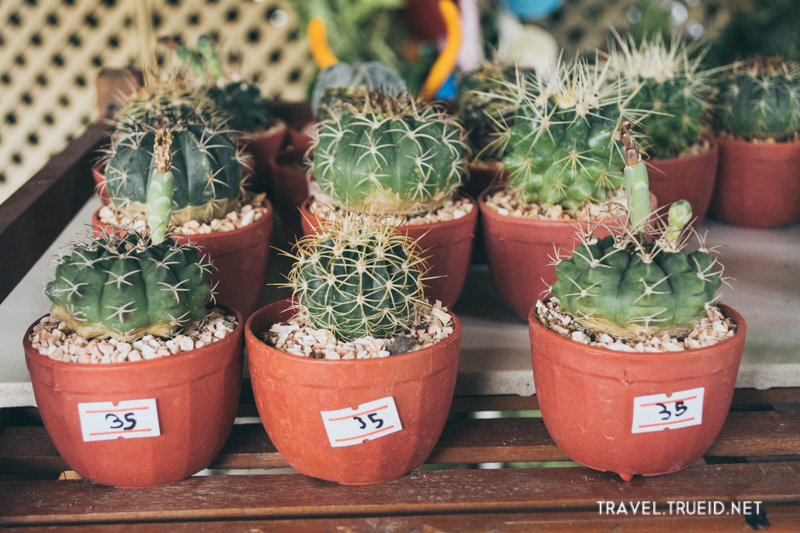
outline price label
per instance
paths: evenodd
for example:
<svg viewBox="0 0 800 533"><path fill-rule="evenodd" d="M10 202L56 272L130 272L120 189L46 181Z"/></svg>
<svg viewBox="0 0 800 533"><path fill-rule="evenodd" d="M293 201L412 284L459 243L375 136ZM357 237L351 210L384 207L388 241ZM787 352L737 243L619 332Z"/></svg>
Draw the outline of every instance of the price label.
<svg viewBox="0 0 800 533"><path fill-rule="evenodd" d="M387 397L360 405L357 409L348 408L330 411L321 411L322 418L332 447L340 447L356 445L368 440L382 437L401 430L402 427L393 397Z"/></svg>
<svg viewBox="0 0 800 533"><path fill-rule="evenodd" d="M130 438L156 437L160 435L160 429L155 398L149 399L122 401L116 404L109 402L78 403L78 407L81 427L84 442Z"/></svg>
<svg viewBox="0 0 800 533"><path fill-rule="evenodd" d="M656 394L634 398L634 404L632 433L640 433L683 428L702 424L704 387L676 392L669 396L665 394Z"/></svg>

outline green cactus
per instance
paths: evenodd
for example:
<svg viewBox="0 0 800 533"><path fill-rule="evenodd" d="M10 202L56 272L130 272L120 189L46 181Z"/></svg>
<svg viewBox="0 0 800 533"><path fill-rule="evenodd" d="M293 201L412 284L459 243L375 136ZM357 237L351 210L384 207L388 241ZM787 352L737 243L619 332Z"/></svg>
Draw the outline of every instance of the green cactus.
<svg viewBox="0 0 800 533"><path fill-rule="evenodd" d="M401 97L407 90L406 84L400 76L394 69L379 62L365 62L352 65L344 63L337 63L327 68L319 73L312 91L311 101L313 114L320 121L330 118L330 108L347 103L358 106L362 104L368 92L380 90L394 97Z"/></svg>
<svg viewBox="0 0 800 533"><path fill-rule="evenodd" d="M200 259L197 248L187 244L178 244L168 235L160 244L154 244L150 238L128 230L123 236L114 233L73 245L70 253L59 258L54 279L46 287L45 293L53 303L50 315L64 322L84 338L111 337L128 342L149 334L169 337L180 327L193 320L201 319L206 315L205 304L210 301L212 293L208 282L211 264Z"/></svg>
<svg viewBox="0 0 800 533"><path fill-rule="evenodd" d="M352 341L366 336L385 338L409 326L423 300L422 282L425 271L424 262L417 254L415 242L384 221L351 215L334 224L323 228L322 233L304 236L296 245L295 264L288 278L296 300L307 313L314 326L331 331L340 341Z"/></svg>
<svg viewBox="0 0 800 533"><path fill-rule="evenodd" d="M147 190L156 170L155 157L156 132L161 126L171 130L173 138L172 172L174 176L174 186L172 224L182 224L194 219L203 222L223 215L238 206L242 185L242 156L236 145L228 136L219 118L207 108L184 105L191 100L182 99L177 103L172 99L159 97L148 100L136 98L126 108L118 119L118 125L108 149L105 176L108 194L115 207L133 217L143 218L146 214Z"/></svg>
<svg viewBox="0 0 800 533"><path fill-rule="evenodd" d="M650 157L662 159L677 157L695 143L707 129L710 108L715 91L710 79L717 73L717 69L703 69L702 64L707 48L699 49L697 45L687 45L681 38L666 42L661 34L638 43L631 37L624 39L617 34L616 41L609 58L612 71L620 76L636 91L630 103L631 107L653 112L639 126L652 144L646 148Z"/></svg>
<svg viewBox="0 0 800 533"><path fill-rule="evenodd" d="M581 243L568 259L559 260L555 267L557 279L550 291L560 302L561 311L572 315L576 321L598 333L608 333L623 338L637 338L659 334L681 335L692 329L706 315L708 307L714 305L716 292L721 283L721 268L714 257L704 247L689 253L684 248L689 235L684 229L691 219L691 208L686 201L675 202L669 210L666 224L650 220L649 201L641 192L648 189L646 165L640 160L638 148L628 132L623 131L621 136L624 143L626 160L625 175L632 226L624 233L598 239L589 233L581 236Z"/></svg>
<svg viewBox="0 0 800 533"><path fill-rule="evenodd" d="M459 81L456 102L458 117L467 130L470 148L477 158L502 158L503 139L500 137L504 127L508 127L512 121L515 106L504 100L497 97L508 84L536 74L532 68L485 63L464 75Z"/></svg>
<svg viewBox="0 0 800 533"><path fill-rule="evenodd" d="M502 161L510 173L508 185L521 190L523 200L547 207L558 204L567 209L577 209L589 201L604 202L609 192L622 187L622 156L614 146L614 135L623 118L636 118L646 114L629 106L633 92L618 78L610 75L607 62L603 67L593 67L583 60L577 60L569 65L560 63L552 74L506 82L500 98L515 108L513 119L501 132L505 154Z"/></svg>
<svg viewBox="0 0 800 533"><path fill-rule="evenodd" d="M745 62L735 64L721 84L716 125L717 129L739 138L748 139L773 139L777 141L790 140L796 138L800 129L800 64L784 61L780 58L775 57L770 59L754 58Z"/></svg>
<svg viewBox="0 0 800 533"><path fill-rule="evenodd" d="M317 124L314 134L311 170L326 201L355 210L369 211L374 214L416 214L437 208L453 196L463 179L466 153L463 128L451 117L431 106L405 98L395 99L379 91L368 94L362 107L346 104L332 110L332 118Z"/></svg>

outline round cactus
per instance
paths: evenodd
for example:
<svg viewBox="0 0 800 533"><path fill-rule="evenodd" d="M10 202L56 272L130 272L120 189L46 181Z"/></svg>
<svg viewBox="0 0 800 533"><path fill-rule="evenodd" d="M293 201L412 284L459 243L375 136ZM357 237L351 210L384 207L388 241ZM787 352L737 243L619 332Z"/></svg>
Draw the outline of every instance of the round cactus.
<svg viewBox="0 0 800 533"><path fill-rule="evenodd" d="M777 58L762 59L756 58L736 64L724 79L721 85L716 128L738 137L749 139L760 139L771 138L779 141L793 139L800 131L800 65Z"/></svg>
<svg viewBox="0 0 800 533"><path fill-rule="evenodd" d="M206 313L205 304L211 300L211 289L208 282L211 264L200 259L197 248L187 244L179 245L168 235L160 244L153 244L149 237L130 231L123 237L116 233L75 244L69 253L59 258L54 279L46 287L45 293L53 303L50 315L65 322L83 338L110 337L126 341L134 340L148 334L163 336L170 336L180 327L190 321L204 318Z"/></svg>
<svg viewBox="0 0 800 533"><path fill-rule="evenodd" d="M433 107L404 98L396 99L379 92L368 94L363 106L346 105L332 109L332 118L317 124L314 135L311 170L322 192L332 204L376 214L417 214L439 207L455 193L463 178L466 153L463 128L451 117Z"/></svg>
<svg viewBox="0 0 800 533"><path fill-rule="evenodd" d="M707 125L708 115L714 90L710 80L715 71L701 68L706 49L698 50L696 45L687 45L682 39L674 39L666 43L659 33L653 38L637 43L631 38L626 40L617 35L616 48L612 50L609 59L612 71L622 76L635 92L630 103L631 107L653 112L639 125L652 144L648 148L649 156L656 158L675 158L699 140Z"/></svg>
<svg viewBox="0 0 800 533"><path fill-rule="evenodd" d="M312 91L311 102L314 115L319 121L329 118L330 109L344 103L361 104L368 92L379 90L394 97L399 97L407 91L406 83L394 69L379 62L374 61L353 64L337 63L321 71L318 75Z"/></svg>
<svg viewBox="0 0 800 533"><path fill-rule="evenodd" d="M626 339L663 334L680 335L692 329L707 314L707 308L715 303L715 294L721 283L721 268L714 257L704 247L687 254L685 244L688 236L684 230L691 218L691 208L687 202L679 201L671 206L665 223L650 221L649 200L645 198L648 186L646 165L640 160L638 148L627 131L620 135L626 144L625 154L627 163L624 171L632 224L628 231L598 240L590 232L581 236L581 243L568 259L559 260L555 267L557 279L550 291L560 302L561 311L573 315L576 321L598 333L609 333Z"/></svg>
<svg viewBox="0 0 800 533"><path fill-rule="evenodd" d="M331 331L341 341L351 341L364 337L385 338L410 325L423 298L422 280L425 270L423 260L418 256L414 242L383 221L351 215L335 224L324 227L321 233L305 236L296 244L295 264L289 275L289 284L301 308L305 310L314 326Z"/></svg>
<svg viewBox="0 0 800 533"><path fill-rule="evenodd" d="M628 107L632 92L620 79L609 74L607 62L603 67L594 67L582 60L577 60L570 65L560 63L552 74L519 79L513 82L507 82L501 96L516 107L512 122L501 132L506 154L502 161L510 173L508 187L521 189L524 201L547 206L559 204L568 209L577 209L588 201L604 202L608 192L621 188L623 160L620 152L614 148L615 132L624 117L632 118L642 116L642 112Z"/></svg>

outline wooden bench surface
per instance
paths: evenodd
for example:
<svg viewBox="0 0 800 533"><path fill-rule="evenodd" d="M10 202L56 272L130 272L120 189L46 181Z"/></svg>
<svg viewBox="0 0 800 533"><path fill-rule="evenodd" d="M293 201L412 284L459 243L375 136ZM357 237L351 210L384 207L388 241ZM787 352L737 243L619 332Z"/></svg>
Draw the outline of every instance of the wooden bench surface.
<svg viewBox="0 0 800 533"><path fill-rule="evenodd" d="M616 475L572 465L550 438L538 413L536 397L491 396L456 397L442 436L424 468L391 482L367 486L343 486L290 472L260 425L249 387L245 385L236 424L224 448L206 473L167 487L135 490L114 489L74 478L52 444L33 409L6 409L0 439L0 526L56 526L54 530L76 528L85 531L147 531L161 525L183 529L220 531L243 530L322 530L339 527L361 530L548 530L605 530L615 527L654 531L681 528L745 530L768 521L772 530L800 526L800 389L737 390L725 427L701 463L674 474L624 482ZM761 501L761 515L690 516L678 514L655 516L598 514L598 501L655 502L659 510L666 510L669 501ZM474 412L495 418L471 418Z"/></svg>

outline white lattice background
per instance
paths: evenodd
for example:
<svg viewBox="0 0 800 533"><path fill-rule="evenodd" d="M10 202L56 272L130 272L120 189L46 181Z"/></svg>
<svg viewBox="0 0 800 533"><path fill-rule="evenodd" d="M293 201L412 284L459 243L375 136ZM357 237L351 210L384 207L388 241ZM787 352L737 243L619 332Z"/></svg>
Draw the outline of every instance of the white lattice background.
<svg viewBox="0 0 800 533"><path fill-rule="evenodd" d="M264 94L286 100L302 100L314 69L295 15L283 0L0 0L0 203L97 117L94 82L99 68L138 65L142 32L137 26L137 3L149 2L152 9L152 34L177 36L193 44L201 33L208 33L217 38L225 62L234 61L239 72L260 82ZM565 0L563 8L552 17L541 22L566 49L568 56L580 47L601 46L611 25L626 26L628 9L636 0ZM689 9L689 18L702 19L708 28L718 22L726 0L692 0L682 0Z"/></svg>

